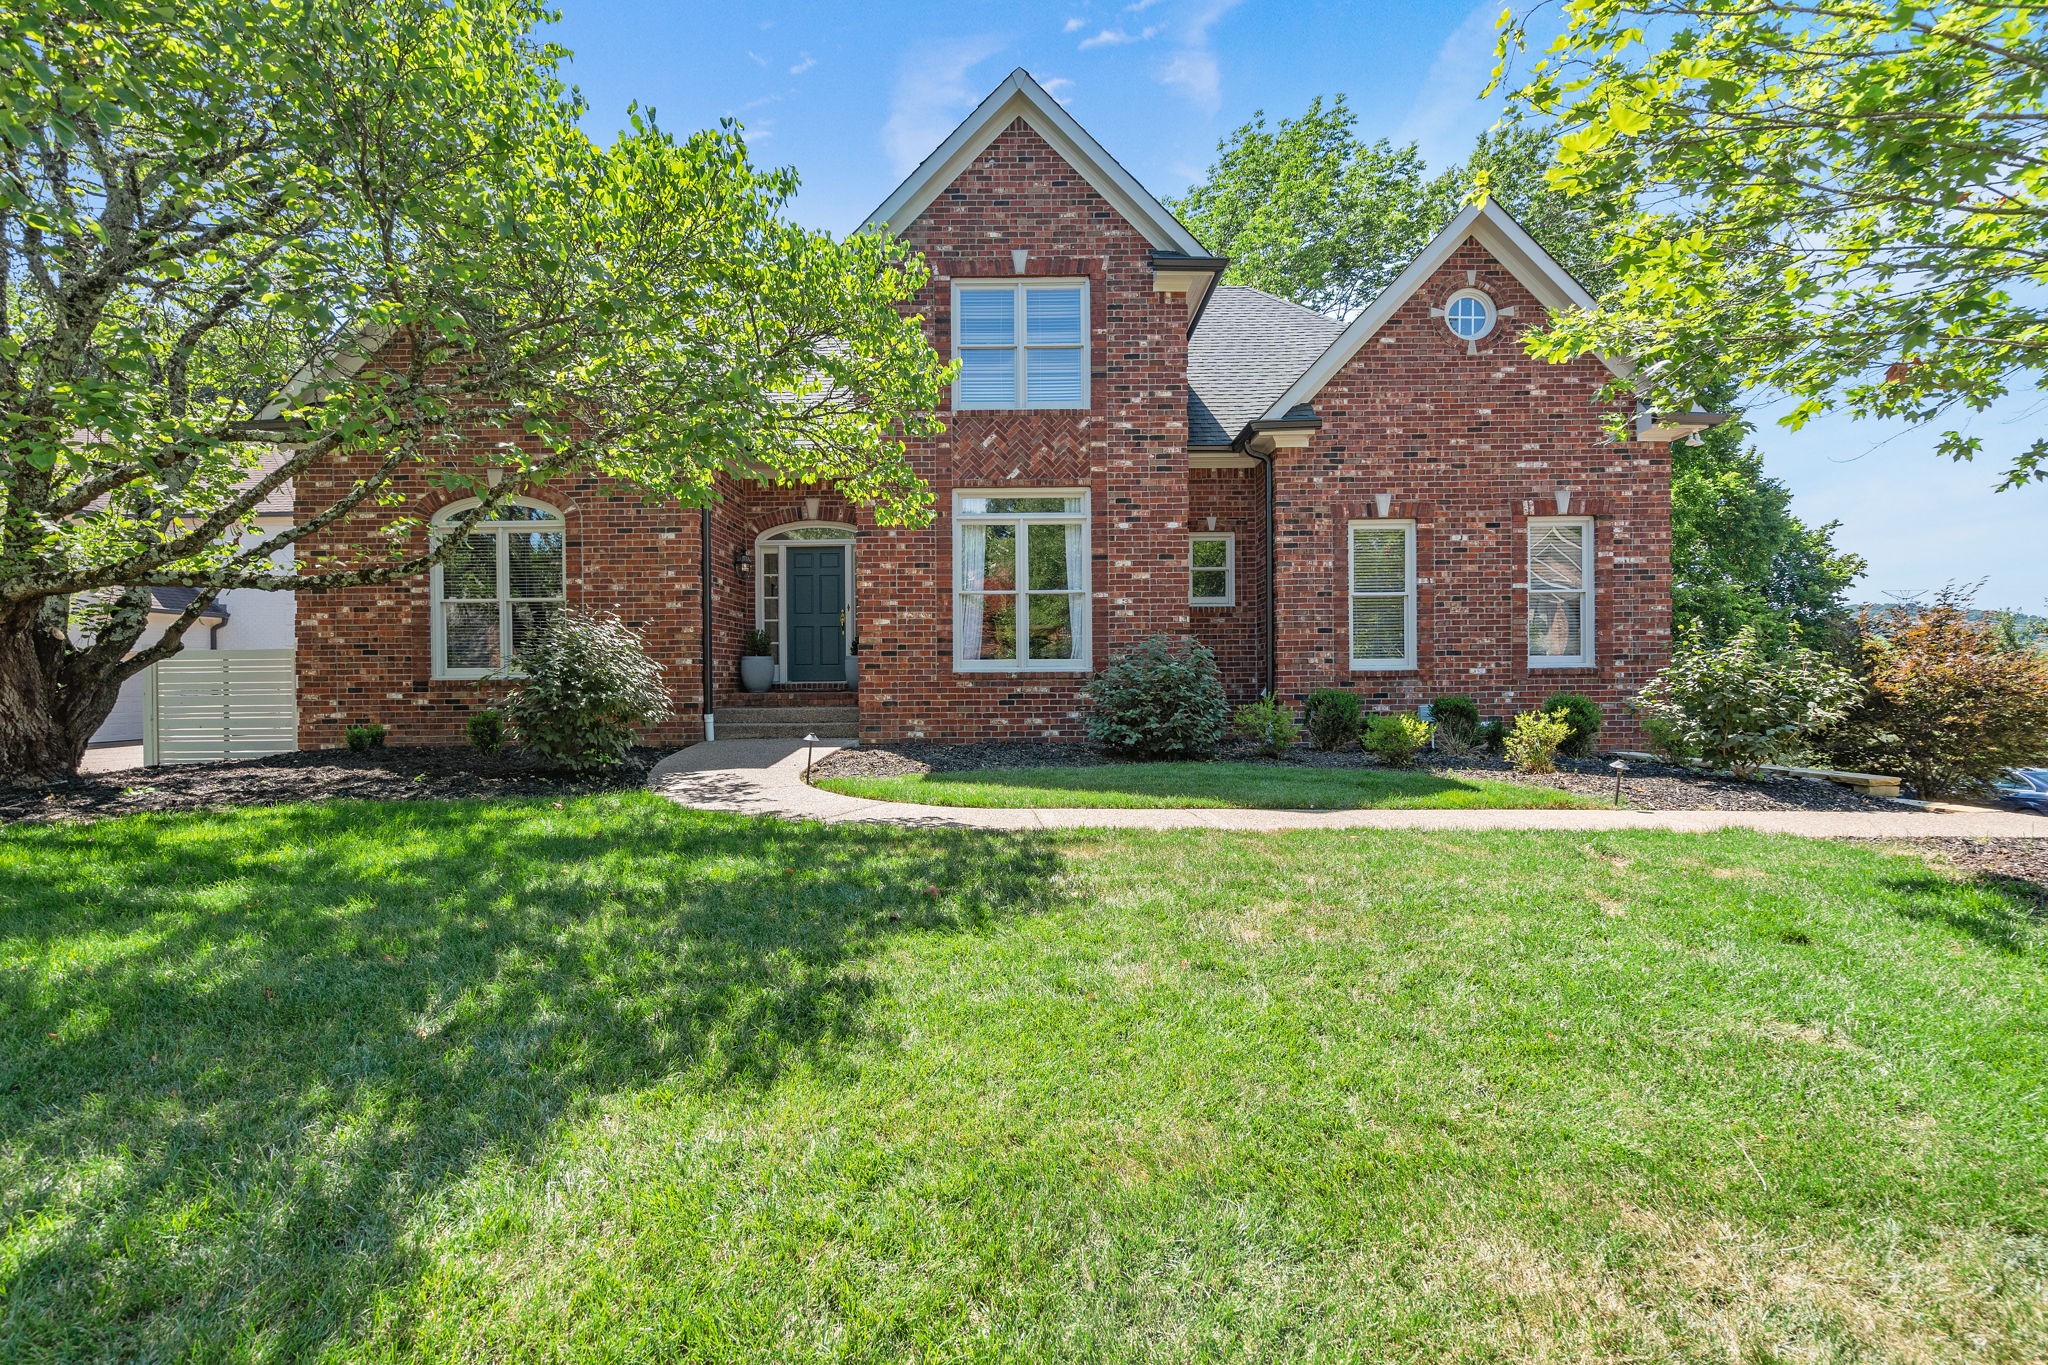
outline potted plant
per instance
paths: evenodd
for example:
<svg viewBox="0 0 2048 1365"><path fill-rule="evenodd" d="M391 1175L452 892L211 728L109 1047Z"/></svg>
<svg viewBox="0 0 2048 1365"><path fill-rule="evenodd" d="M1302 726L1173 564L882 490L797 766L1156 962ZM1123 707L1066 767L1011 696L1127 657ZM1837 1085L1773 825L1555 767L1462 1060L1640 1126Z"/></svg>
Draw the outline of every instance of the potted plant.
<svg viewBox="0 0 2048 1365"><path fill-rule="evenodd" d="M849 639L844 667L846 686L850 689L858 689L859 663L858 657L860 642L857 632Z"/></svg>
<svg viewBox="0 0 2048 1365"><path fill-rule="evenodd" d="M740 663L741 683L746 692L761 693L771 689L774 679L773 639L767 631L757 628L746 631L743 636Z"/></svg>

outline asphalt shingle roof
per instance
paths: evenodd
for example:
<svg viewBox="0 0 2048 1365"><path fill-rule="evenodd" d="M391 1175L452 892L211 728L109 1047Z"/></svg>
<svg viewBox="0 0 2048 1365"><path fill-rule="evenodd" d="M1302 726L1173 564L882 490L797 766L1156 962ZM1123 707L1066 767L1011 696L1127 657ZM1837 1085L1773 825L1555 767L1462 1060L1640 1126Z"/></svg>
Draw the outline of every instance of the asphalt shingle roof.
<svg viewBox="0 0 2048 1365"><path fill-rule="evenodd" d="M1189 341L1189 441L1194 446L1225 446L1252 420L1260 416L1324 352L1343 330L1339 323L1312 310L1249 286L1219 285Z"/></svg>

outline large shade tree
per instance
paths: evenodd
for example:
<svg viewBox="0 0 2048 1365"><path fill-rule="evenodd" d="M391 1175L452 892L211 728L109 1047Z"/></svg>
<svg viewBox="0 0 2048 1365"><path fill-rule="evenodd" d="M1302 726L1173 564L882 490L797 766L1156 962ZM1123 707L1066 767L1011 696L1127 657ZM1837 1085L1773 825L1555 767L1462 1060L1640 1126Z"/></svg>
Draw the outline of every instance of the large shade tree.
<svg viewBox="0 0 2048 1365"><path fill-rule="evenodd" d="M921 264L875 235L834 241L783 219L794 177L753 167L736 128L672 138L644 114L607 147L579 131L580 103L556 75L563 52L533 36L547 12L526 0L215 0L30 0L0 8L0 772L49 776L72 770L125 678L174 651L212 594L231 587L314 592L422 574L437 552L417 518L394 508L402 482L423 476L475 490L482 502L442 542L517 493L572 470L611 475L655 495L702 503L720 471L830 479L890 520L928 516L928 495L904 461L902 437L931 429L946 370L900 305L923 281ZM347 468L345 491L265 534L253 514L287 482L323 469ZM151 586L199 589L193 604L145 646ZM383 527L370 552L322 550L321 531L363 516ZM486 456L453 452L461 429L503 434Z"/></svg>
<svg viewBox="0 0 2048 1365"><path fill-rule="evenodd" d="M1432 176L1415 147L1364 141L1343 97L1314 100L1302 115L1269 123L1262 114L1225 138L1206 176L1173 206L1207 245L1233 258L1228 277L1341 317L1367 306L1472 196L1486 194L1506 209L1579 281L1597 294L1617 284L1609 251L1630 210L1625 196L1570 191L1550 179L1553 151L1547 132L1529 123L1510 123L1482 134L1464 160ZM1798 635L1830 637L1849 623L1846 592L1862 572L1864 562L1833 547L1833 525L1809 525L1791 511L1789 489L1764 473L1762 455L1745 443L1750 427L1737 420L1673 447L1673 609L1680 625L1718 642L1751 623L1773 643ZM1707 374L1683 405L1733 406L1736 387L1723 376Z"/></svg>
<svg viewBox="0 0 2048 1365"><path fill-rule="evenodd" d="M1518 63L1539 4L1510 23L1502 43L1516 102L1558 130L1557 188L1632 205L1615 239L1616 280L1593 309L1560 320L1539 343L1553 357L1598 350L1634 356L1645 397L1663 407L1726 375L1748 390L1789 394L1789 426L1831 409L1928 426L1940 453L1967 460L1983 450L1962 419L2015 391L2040 390L2048 376L2048 6L2034 4L1825 0L1773 5L1739 0L1571 0L1561 7L1563 33L1529 66ZM2002 489L2048 478L2048 437L2014 452L2001 474Z"/></svg>

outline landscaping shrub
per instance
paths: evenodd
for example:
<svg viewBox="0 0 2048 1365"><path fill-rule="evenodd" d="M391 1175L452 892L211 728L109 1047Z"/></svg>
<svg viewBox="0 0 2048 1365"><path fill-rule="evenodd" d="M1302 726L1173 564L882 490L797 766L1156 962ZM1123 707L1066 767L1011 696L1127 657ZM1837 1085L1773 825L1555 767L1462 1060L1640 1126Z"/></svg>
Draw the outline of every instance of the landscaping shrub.
<svg viewBox="0 0 2048 1365"><path fill-rule="evenodd" d="M743 632L740 654L744 657L767 657L773 654L774 642L772 634L765 629L751 628Z"/></svg>
<svg viewBox="0 0 2048 1365"><path fill-rule="evenodd" d="M575 771L618 763L632 743L634 728L668 718L670 705L661 665L648 658L638 635L615 616L570 611L562 612L533 648L517 659L525 681L507 700L506 713L522 745L545 763Z"/></svg>
<svg viewBox="0 0 2048 1365"><path fill-rule="evenodd" d="M1564 712L1572 731L1558 751L1566 757L1583 758L1594 756L1597 738L1602 728L1603 716L1598 704L1583 695L1565 692L1551 694L1540 709L1544 713Z"/></svg>
<svg viewBox="0 0 2048 1365"><path fill-rule="evenodd" d="M1774 652L1765 645L1756 626L1750 624L1720 645L1709 645L1695 636L1681 647L1674 658L1640 693L1635 703L1667 752L1689 751L1709 763L1746 777L1802 747L1812 736L1844 718L1860 691L1854 679L1844 670L1810 650L1792 644Z"/></svg>
<svg viewBox="0 0 2048 1365"><path fill-rule="evenodd" d="M1363 749L1391 766L1405 766L1413 762L1417 754L1433 737L1435 726L1410 713L1383 713L1367 716L1360 734L1360 742Z"/></svg>
<svg viewBox="0 0 2048 1365"><path fill-rule="evenodd" d="M1481 721L1475 734L1475 744L1485 752L1497 756L1505 753L1506 726L1500 718L1489 718Z"/></svg>
<svg viewBox="0 0 2048 1365"><path fill-rule="evenodd" d="M1224 737L1230 712L1213 653L1191 638L1161 635L1149 636L1112 661L1088 684L1087 691L1093 705L1087 721L1090 738L1103 748L1119 754L1146 757L1200 757L1212 752Z"/></svg>
<svg viewBox="0 0 2048 1365"><path fill-rule="evenodd" d="M345 743L351 751L361 753L375 747L383 747L388 727L376 722L359 722L348 726L344 732Z"/></svg>
<svg viewBox="0 0 2048 1365"><path fill-rule="evenodd" d="M504 713L494 708L485 708L470 715L466 722L466 733L473 748L482 755L490 756L499 753L504 743L506 725Z"/></svg>
<svg viewBox="0 0 2048 1365"><path fill-rule="evenodd" d="M1257 701L1240 707L1235 716L1235 724L1238 731L1257 745L1261 752L1271 757L1280 757L1296 741L1299 729L1290 709L1278 701L1268 692Z"/></svg>
<svg viewBox="0 0 2048 1365"><path fill-rule="evenodd" d="M1697 749L1684 735L1677 723L1662 716L1645 714L1641 719L1642 726L1653 751L1673 759L1691 759L1699 757Z"/></svg>
<svg viewBox="0 0 2048 1365"><path fill-rule="evenodd" d="M1306 699L1305 710L1306 728L1310 742L1317 749L1331 751L1339 749L1358 738L1361 720L1361 706L1356 693L1344 689L1326 688L1312 691Z"/></svg>
<svg viewBox="0 0 2048 1365"><path fill-rule="evenodd" d="M1978 790L2005 769L2048 762L2048 656L2031 649L2012 649L1994 620L1971 620L1968 593L1950 589L1928 607L1908 606L1866 613L1859 623L1858 649L1866 689L1847 717L1823 738L1830 759L1842 766L1902 776L1923 799Z"/></svg>
<svg viewBox="0 0 2048 1365"><path fill-rule="evenodd" d="M1481 715L1477 705L1471 698L1460 696L1439 697L1431 703L1432 721L1438 727L1440 736L1447 735L1467 745L1473 744L1478 738L1481 724Z"/></svg>
<svg viewBox="0 0 2048 1365"><path fill-rule="evenodd" d="M1554 773L1556 754L1571 736L1572 722L1567 712L1559 711L1522 713L1514 717L1507 727L1504 738L1505 753L1516 771L1526 773Z"/></svg>

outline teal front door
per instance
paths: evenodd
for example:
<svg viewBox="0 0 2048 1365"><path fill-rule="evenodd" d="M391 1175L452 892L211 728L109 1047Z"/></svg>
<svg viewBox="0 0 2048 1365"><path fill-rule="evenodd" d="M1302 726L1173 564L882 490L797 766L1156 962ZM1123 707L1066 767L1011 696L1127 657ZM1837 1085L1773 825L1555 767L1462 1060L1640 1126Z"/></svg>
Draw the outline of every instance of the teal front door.
<svg viewBox="0 0 2048 1365"><path fill-rule="evenodd" d="M845 675L845 582L846 550L845 546L813 547L792 546L785 550L788 612L785 624L787 653L786 682L844 681Z"/></svg>

